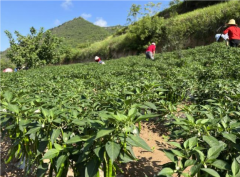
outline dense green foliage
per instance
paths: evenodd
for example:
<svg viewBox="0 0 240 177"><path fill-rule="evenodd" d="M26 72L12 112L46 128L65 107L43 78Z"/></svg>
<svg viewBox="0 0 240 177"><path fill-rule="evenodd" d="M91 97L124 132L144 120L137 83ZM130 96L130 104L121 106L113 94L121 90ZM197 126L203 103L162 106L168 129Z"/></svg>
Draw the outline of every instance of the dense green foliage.
<svg viewBox="0 0 240 177"><path fill-rule="evenodd" d="M26 36L21 35L18 31L14 31L17 37L16 43L10 32L6 30L5 32L9 39L10 44L10 48L7 52L7 56L17 67L21 67L24 65L29 68L42 66L50 64L54 64L59 63L60 59L60 57L63 53L63 51L61 47L62 41L62 39L57 37L53 36L49 30L44 33L43 29L42 27L38 33L37 33L36 29L32 27L30 30L30 34Z"/></svg>
<svg viewBox="0 0 240 177"><path fill-rule="evenodd" d="M50 29L56 36L65 38L65 44L70 46L73 47L79 47L80 44L80 49L83 44L87 44L89 45L93 42L99 41L102 40L111 35L110 31L105 29L105 28L97 26L91 23L80 17L76 18L72 20L62 24L57 27Z"/></svg>
<svg viewBox="0 0 240 177"><path fill-rule="evenodd" d="M91 176L98 175L98 169L102 167L106 177L117 176L119 163L125 163L136 159L131 147L138 146L150 151L152 149L137 135L141 129L141 121L151 117L158 117L160 121L167 121L169 130L173 130L172 139L181 137L182 142L178 144L171 142L180 149L172 149L171 152L166 151L166 155L173 161L170 166L161 171L159 175L171 176L174 172L180 174L187 166L191 166L191 174L186 176L205 176L212 171L217 176L235 176L239 173L240 115L239 99L240 93L240 66L239 62L240 50L236 48L228 48L220 43L215 43L209 46L192 49L161 54L157 54L154 61L147 60L144 55L124 58L117 60L107 61L105 66L94 63L49 67L13 73L3 73L1 80L1 133L10 137L13 144L6 162L10 161L13 156L27 162L26 173L31 165L38 165L37 176L43 176L50 165L49 177L54 171L60 176L65 176L69 166L72 167L76 176ZM176 117L176 107L185 104L182 117ZM43 163L43 159L51 159L47 162Z"/></svg>
<svg viewBox="0 0 240 177"><path fill-rule="evenodd" d="M17 66L11 62L10 59L9 60L6 56L7 54L7 50L6 50L2 52L0 52L0 66L1 70L5 69L6 68L14 68Z"/></svg>
<svg viewBox="0 0 240 177"><path fill-rule="evenodd" d="M188 12L193 11L197 9L206 7L219 3L221 3L221 1L184 1L174 0L169 2L169 3L171 6L171 7L164 10L158 13L158 16L161 17L168 18L173 16L171 15L178 14L183 14ZM222 1L223 2L226 0Z"/></svg>
<svg viewBox="0 0 240 177"><path fill-rule="evenodd" d="M101 27L107 30L110 34L114 34L119 30L123 28L124 28L124 26L119 25L108 27Z"/></svg>

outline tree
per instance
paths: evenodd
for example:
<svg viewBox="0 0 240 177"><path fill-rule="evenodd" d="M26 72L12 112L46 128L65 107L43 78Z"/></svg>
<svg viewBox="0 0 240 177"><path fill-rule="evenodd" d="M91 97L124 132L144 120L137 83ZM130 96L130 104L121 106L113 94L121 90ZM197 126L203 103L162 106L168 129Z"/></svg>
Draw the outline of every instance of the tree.
<svg viewBox="0 0 240 177"><path fill-rule="evenodd" d="M131 9L130 7L130 12L128 13L128 17L127 19L128 23L134 23L139 20L139 16L145 17L148 16L153 16L157 13L159 12L160 7L161 3L156 3L156 4L152 2L150 2L144 5L145 7L142 9L141 5L132 4Z"/></svg>
<svg viewBox="0 0 240 177"><path fill-rule="evenodd" d="M180 0L173 0L169 2L169 5L172 6L180 3L182 1Z"/></svg>
<svg viewBox="0 0 240 177"><path fill-rule="evenodd" d="M132 4L131 8L130 9L130 13L129 11L127 21L130 23L136 22L138 19L138 15L141 15L140 9L141 11L141 5Z"/></svg>
<svg viewBox="0 0 240 177"><path fill-rule="evenodd" d="M52 35L50 30L47 30L44 34L44 29L40 28L39 32L37 33L36 29L33 27L30 28L30 32L31 33L26 36L21 35L18 31L14 32L17 37L17 42L13 39L12 34L8 31L6 30L5 32L9 39L10 44L10 48L7 53L7 57L10 58L13 63L17 65L17 67L21 67L24 65L29 68L34 68L45 65L50 64L54 64L59 62L61 54L63 54L62 45L63 40L60 38L56 37Z"/></svg>

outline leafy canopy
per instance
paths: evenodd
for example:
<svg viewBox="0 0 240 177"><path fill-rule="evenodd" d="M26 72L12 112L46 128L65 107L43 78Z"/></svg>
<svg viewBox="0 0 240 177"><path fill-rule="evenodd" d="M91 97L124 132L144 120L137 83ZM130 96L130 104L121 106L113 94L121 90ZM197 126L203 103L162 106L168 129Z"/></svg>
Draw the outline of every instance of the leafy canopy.
<svg viewBox="0 0 240 177"><path fill-rule="evenodd" d="M44 34L44 29L40 28L39 32L37 33L36 29L33 27L30 28L30 32L31 33L26 36L21 35L18 31L14 32L17 37L17 41L14 40L11 33L10 32L6 30L5 32L9 39L10 44L10 48L7 53L7 57L11 59L11 61L19 67L23 65L25 65L29 68L34 68L45 65L58 63L60 60L60 56L63 52L62 48L61 48L63 40L60 38L56 37L52 35L51 31L47 30Z"/></svg>

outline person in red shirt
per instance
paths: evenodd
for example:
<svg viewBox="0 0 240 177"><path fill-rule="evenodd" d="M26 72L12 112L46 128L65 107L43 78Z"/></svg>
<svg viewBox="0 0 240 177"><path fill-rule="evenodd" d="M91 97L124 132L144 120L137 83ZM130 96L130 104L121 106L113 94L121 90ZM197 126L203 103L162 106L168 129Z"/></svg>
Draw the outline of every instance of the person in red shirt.
<svg viewBox="0 0 240 177"><path fill-rule="evenodd" d="M100 57L96 56L95 57L95 61L99 63L100 64L105 64L105 62L101 61Z"/></svg>
<svg viewBox="0 0 240 177"><path fill-rule="evenodd" d="M226 28L223 32L223 34L227 34L228 32L229 40L229 45L232 47L237 47L240 43L240 29L237 25L234 19L232 19L228 22L227 26L228 24L227 30Z"/></svg>
<svg viewBox="0 0 240 177"><path fill-rule="evenodd" d="M149 46L148 47L146 51L146 58L150 58L150 59L154 60L155 51L156 47L156 45L157 44L153 43Z"/></svg>

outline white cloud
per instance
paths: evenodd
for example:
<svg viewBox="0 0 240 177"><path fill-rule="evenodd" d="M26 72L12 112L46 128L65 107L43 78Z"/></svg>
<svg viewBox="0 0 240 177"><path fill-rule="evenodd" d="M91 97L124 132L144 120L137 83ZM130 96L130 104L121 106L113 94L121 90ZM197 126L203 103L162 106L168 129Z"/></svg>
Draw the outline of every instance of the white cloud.
<svg viewBox="0 0 240 177"><path fill-rule="evenodd" d="M81 17L85 19L89 18L93 15L84 13L80 15L82 16Z"/></svg>
<svg viewBox="0 0 240 177"><path fill-rule="evenodd" d="M97 17L97 21L94 22L95 25L102 27L106 27L107 26L107 22L100 17Z"/></svg>
<svg viewBox="0 0 240 177"><path fill-rule="evenodd" d="M72 4L71 0L65 0L61 5L65 10L69 10L70 7L74 5Z"/></svg>
<svg viewBox="0 0 240 177"><path fill-rule="evenodd" d="M60 20L56 19L54 23L55 26L59 26L61 24Z"/></svg>

